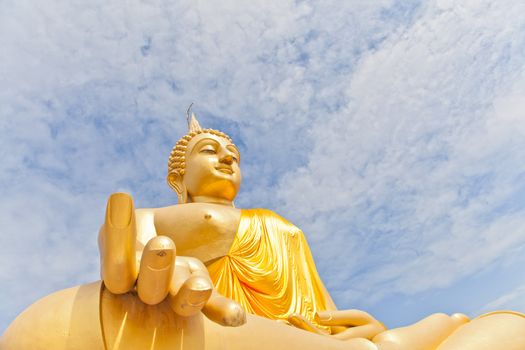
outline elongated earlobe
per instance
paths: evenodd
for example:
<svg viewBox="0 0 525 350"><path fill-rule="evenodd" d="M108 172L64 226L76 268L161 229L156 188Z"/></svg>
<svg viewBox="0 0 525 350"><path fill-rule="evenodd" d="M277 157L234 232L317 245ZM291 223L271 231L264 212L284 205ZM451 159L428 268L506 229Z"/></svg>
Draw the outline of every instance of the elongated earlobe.
<svg viewBox="0 0 525 350"><path fill-rule="evenodd" d="M177 193L178 200L178 204L182 204L187 203L187 192L186 187L183 182L182 180L182 176L177 172L170 172L167 177L167 182L170 187Z"/></svg>

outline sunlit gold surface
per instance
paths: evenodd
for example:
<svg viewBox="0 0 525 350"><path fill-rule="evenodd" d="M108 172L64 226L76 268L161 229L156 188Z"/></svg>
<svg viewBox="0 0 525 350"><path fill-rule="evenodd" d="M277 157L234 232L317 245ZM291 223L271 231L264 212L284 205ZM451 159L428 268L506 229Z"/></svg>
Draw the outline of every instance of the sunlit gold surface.
<svg viewBox="0 0 525 350"><path fill-rule="evenodd" d="M248 312L268 318L286 320L291 313L300 313L313 323L316 310L335 310L335 305L325 288L318 274L311 254L303 234L298 228L269 210L262 209L242 210L238 231L228 254L208 266L211 277L217 291L223 295L239 302Z"/></svg>
<svg viewBox="0 0 525 350"><path fill-rule="evenodd" d="M135 283L137 275L135 252L136 230L135 223L133 202L129 196L121 193L115 193L110 196L107 203L105 221L100 230L99 237L99 243L101 262L101 277L105 282L108 289L115 293L124 293L132 289Z"/></svg>
<svg viewBox="0 0 525 350"><path fill-rule="evenodd" d="M41 299L32 305L18 316L8 328L0 340L0 350L40 350L51 349L55 350L88 349L99 350L104 349L104 342L100 322L99 308L101 288L101 283L99 282L77 287L70 288L56 292Z"/></svg>
<svg viewBox="0 0 525 350"><path fill-rule="evenodd" d="M172 349L223 350L259 349L446 350L525 349L525 316L515 312L498 312L482 316L471 321L464 315L434 314L410 326L388 330L370 314L359 310L337 310L318 275L305 238L299 229L274 213L263 209L239 210L233 204L242 179L238 151L229 138L220 132L201 128L194 117L191 121L191 132L179 141L170 156L167 182L177 194L180 203L171 207L134 210L132 198L124 193L112 194L108 201L105 220L99 235L102 282L59 291L33 304L13 322L0 339L0 350L63 350L142 349L157 350Z"/></svg>
<svg viewBox="0 0 525 350"><path fill-rule="evenodd" d="M440 345L436 350L453 350L457 349L468 350L491 350L495 349L516 350L520 350L525 349L525 315L520 313L509 311L499 311L478 317L471 322L463 326Z"/></svg>
<svg viewBox="0 0 525 350"><path fill-rule="evenodd" d="M147 305L156 305L161 303L166 299L173 312L181 316L191 316L199 312L209 304L212 308L217 297L212 297L213 285L204 265L198 259L187 257L176 257L176 248L174 242L167 236L154 236L144 244L137 240L144 235L137 235L136 215L131 197L123 193L117 193L110 196L107 206L105 222L102 227L99 234L99 244L101 252L101 275L107 290L117 295L136 291L139 299ZM140 261L140 270L136 269L136 260L138 256ZM235 306L240 307L235 301L229 301Z"/></svg>

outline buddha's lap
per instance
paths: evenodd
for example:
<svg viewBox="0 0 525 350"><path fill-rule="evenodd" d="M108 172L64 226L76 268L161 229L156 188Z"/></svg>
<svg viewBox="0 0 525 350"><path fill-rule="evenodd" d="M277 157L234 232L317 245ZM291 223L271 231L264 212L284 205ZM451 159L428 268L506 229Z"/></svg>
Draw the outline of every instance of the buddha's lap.
<svg viewBox="0 0 525 350"><path fill-rule="evenodd" d="M492 350L496 349L513 350L521 350L525 349L525 315L516 312L508 311L499 311L483 315L462 326L458 329L439 346L437 350Z"/></svg>
<svg viewBox="0 0 525 350"><path fill-rule="evenodd" d="M158 350L171 349L212 350L270 349L275 350L289 350L294 348L309 349L348 349L349 344L294 328L277 322L249 314L247 324L240 327L224 327L210 321L201 314L186 318L180 317L172 312L167 302L154 306L145 305L133 294L114 295L106 291L99 281L91 284L71 288L56 292L41 299L22 312L5 332L0 341L0 350L65 350L76 349L81 350L154 349ZM357 350L373 349L364 342L365 346L358 345Z"/></svg>
<svg viewBox="0 0 525 350"><path fill-rule="evenodd" d="M79 349L171 349L175 348L211 350L228 349L258 349L287 350L295 348L308 349L349 349L364 350L373 349L373 345L366 341L357 340L353 344L310 333L263 318L249 315L247 324L240 327L223 327L208 320L200 314L190 318L182 318L174 314L166 303L162 303L157 306L146 306L130 293L118 296L112 294L102 289L100 281L92 284L67 289L52 294L38 301L27 309L12 323L3 336L0 343L0 350ZM525 318L519 313L495 313L481 317L461 327L439 346L437 350L472 350L499 349L514 350L525 349Z"/></svg>

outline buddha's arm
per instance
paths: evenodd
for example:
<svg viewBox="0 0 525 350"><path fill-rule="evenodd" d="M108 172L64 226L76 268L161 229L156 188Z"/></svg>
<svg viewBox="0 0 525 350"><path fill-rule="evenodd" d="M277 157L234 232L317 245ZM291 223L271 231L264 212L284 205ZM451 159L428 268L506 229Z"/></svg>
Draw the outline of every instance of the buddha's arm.
<svg viewBox="0 0 525 350"><path fill-rule="evenodd" d="M206 268L199 260L189 257L176 256L176 247L172 240L165 236L158 236L155 227L155 209L134 209L131 197L123 193L116 193L109 197L105 222L100 231L99 238L102 278L107 289L114 294L122 294L136 289L139 299L149 305L156 305L167 299L174 312L182 316L191 316L201 311L213 321L225 326L238 326L244 324L246 320L244 311L238 303L213 292L213 285Z"/></svg>
<svg viewBox="0 0 525 350"><path fill-rule="evenodd" d="M150 211L140 212L140 228L146 228L137 235L137 225L136 214L131 196L123 193L115 193L110 196L107 206L105 220L99 234L99 245L101 256L101 273L106 289L115 294L121 294L136 290L141 301L150 305L158 304L168 297L172 306L176 309L184 305L195 304L201 307L191 308L193 313L199 312L209 297L213 287L210 280L199 276L192 276L191 272L187 273L187 281L177 286L176 294L173 290L173 276L176 265L175 261L176 253L175 244L166 236L154 236L143 245L145 240L155 232L147 229L147 221ZM185 259L179 258L177 266L178 273L182 275L189 267L183 263ZM196 302L200 297L204 300ZM141 258L137 260L137 253Z"/></svg>
<svg viewBox="0 0 525 350"><path fill-rule="evenodd" d="M240 326L246 322L246 313L238 303L219 294L213 289L211 295L202 308L202 312L211 320L223 326ZM194 258L178 256L176 264L176 269L172 281L171 293L175 294L186 281L191 273L192 276L198 276L210 280L210 276L206 267L200 260ZM146 242L157 235L155 227L155 209L136 209L137 219L137 225L139 228L137 249ZM184 310L178 310L178 314L184 314Z"/></svg>

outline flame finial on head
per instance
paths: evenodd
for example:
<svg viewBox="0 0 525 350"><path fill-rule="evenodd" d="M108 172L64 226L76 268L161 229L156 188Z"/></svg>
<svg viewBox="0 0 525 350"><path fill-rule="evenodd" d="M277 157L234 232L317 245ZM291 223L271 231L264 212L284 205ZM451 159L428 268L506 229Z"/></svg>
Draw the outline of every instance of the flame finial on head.
<svg viewBox="0 0 525 350"><path fill-rule="evenodd" d="M191 108L193 105L193 103L191 103L186 112L188 125L188 133L195 132L197 133L202 132L202 128L196 118L195 113L191 112L191 117L190 114Z"/></svg>

